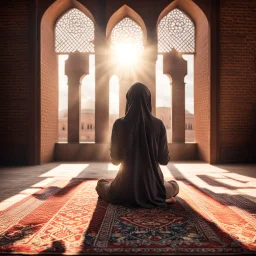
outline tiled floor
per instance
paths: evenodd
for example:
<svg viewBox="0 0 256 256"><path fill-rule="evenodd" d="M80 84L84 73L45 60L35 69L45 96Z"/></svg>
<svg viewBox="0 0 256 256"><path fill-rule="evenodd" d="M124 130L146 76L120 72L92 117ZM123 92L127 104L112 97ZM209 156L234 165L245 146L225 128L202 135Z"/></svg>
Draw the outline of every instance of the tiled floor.
<svg viewBox="0 0 256 256"><path fill-rule="evenodd" d="M39 166L2 168L0 170L1 183L0 184L0 211L6 209L18 201L34 193L44 187L55 179L65 179L69 180L73 178L106 178L110 179L115 177L119 167L115 166L110 163L60 163L56 162ZM193 183L197 186L208 189L216 193L227 193L231 195L243 195L256 203L256 165L211 165L201 162L172 162L165 166L161 167L166 180L175 177L177 180L182 179L186 179Z"/></svg>

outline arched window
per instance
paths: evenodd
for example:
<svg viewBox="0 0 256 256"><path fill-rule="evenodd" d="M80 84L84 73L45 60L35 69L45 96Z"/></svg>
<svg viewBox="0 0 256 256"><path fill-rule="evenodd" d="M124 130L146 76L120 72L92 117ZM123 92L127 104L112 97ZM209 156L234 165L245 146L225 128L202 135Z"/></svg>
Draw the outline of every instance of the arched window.
<svg viewBox="0 0 256 256"><path fill-rule="evenodd" d="M126 93L129 88L136 78L137 64L140 59L140 57L144 50L143 37L143 33L142 29L135 21L128 17L122 19L112 28L109 39L110 39L110 47L112 54L114 66L113 75L118 76L119 90L119 103L120 101L119 110L119 116L124 116L125 112ZM117 84L117 82L114 83ZM111 94L111 88L110 91Z"/></svg>
<svg viewBox="0 0 256 256"><path fill-rule="evenodd" d="M190 18L184 13L180 10L176 8L172 10L163 17L158 24L158 60L163 62L162 54L169 52L173 49L183 54L182 56L187 62L188 73L185 79L185 109L189 111L192 116L194 112L194 64L195 42L195 28L194 24ZM194 134L186 132L190 127L185 128L185 141L194 141ZM157 88L161 84L157 83ZM157 101L159 97L157 94Z"/></svg>
<svg viewBox="0 0 256 256"><path fill-rule="evenodd" d="M95 105L94 78L94 24L92 20L85 14L76 8L72 8L62 15L56 23L55 30L55 50L58 55L59 65L59 111L64 109L67 113L68 105L68 87L64 88L63 84L67 82L67 78L65 75L65 61L68 57L68 54L76 51L81 52L85 52L90 54L89 59L89 75L82 81L81 92L81 98L80 103L81 107L80 116L80 123L90 116L95 116L94 112L95 106L91 105ZM80 142L86 142L86 136L80 131ZM87 112L87 105L91 106ZM68 117L66 114L66 121L68 124ZM84 87L89 90L85 93ZM86 83L86 86L82 85ZM66 136L67 139L67 133Z"/></svg>

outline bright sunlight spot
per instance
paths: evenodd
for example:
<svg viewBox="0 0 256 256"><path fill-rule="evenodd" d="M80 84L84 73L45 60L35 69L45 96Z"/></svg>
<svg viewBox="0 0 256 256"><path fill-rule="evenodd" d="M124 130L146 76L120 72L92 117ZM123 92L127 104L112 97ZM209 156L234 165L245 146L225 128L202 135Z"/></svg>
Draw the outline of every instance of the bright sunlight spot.
<svg viewBox="0 0 256 256"><path fill-rule="evenodd" d="M108 171L118 171L120 167L120 163L119 165L113 165L112 163L108 163Z"/></svg>
<svg viewBox="0 0 256 256"><path fill-rule="evenodd" d="M125 65L133 65L137 63L138 57L141 53L141 52L139 49L136 44L133 44L124 43L116 45L115 46L114 50L113 48L114 53L114 57L118 64Z"/></svg>
<svg viewBox="0 0 256 256"><path fill-rule="evenodd" d="M111 48L113 51L114 59L118 65L134 65L138 60L139 54L140 56L144 49L143 40L143 33L141 27L135 22L131 18L126 17L119 22L114 27L111 32Z"/></svg>
<svg viewBox="0 0 256 256"><path fill-rule="evenodd" d="M59 176L66 177L76 177L90 165L88 164L62 164L58 166L43 174L38 177L61 177Z"/></svg>

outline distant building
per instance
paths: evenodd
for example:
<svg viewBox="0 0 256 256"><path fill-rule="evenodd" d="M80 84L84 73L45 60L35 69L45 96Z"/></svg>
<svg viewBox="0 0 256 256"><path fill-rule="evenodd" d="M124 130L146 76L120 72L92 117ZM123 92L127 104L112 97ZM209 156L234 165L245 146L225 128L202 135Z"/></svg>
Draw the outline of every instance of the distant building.
<svg viewBox="0 0 256 256"><path fill-rule="evenodd" d="M171 142L172 140L172 109L169 107L156 107L156 117L162 120L166 128L168 142ZM186 109L185 111L185 141L188 142L193 142L194 140L194 115L188 111Z"/></svg>
<svg viewBox="0 0 256 256"><path fill-rule="evenodd" d="M80 132L80 142L95 142L95 109L84 109L81 111ZM170 143L172 139L171 124L171 108L165 107L156 107L156 117L162 120L166 128L168 140ZM67 132L68 128L67 117L67 110L63 110L59 112L59 142L67 142ZM194 115L186 110L185 119L185 130L186 142L194 142ZM110 114L109 122L110 128L110 132L109 136L111 136L111 131L115 120L119 118L119 114Z"/></svg>
<svg viewBox="0 0 256 256"><path fill-rule="evenodd" d="M81 111L80 132L80 142L94 142L95 140L95 111L92 109L84 109ZM59 114L59 142L67 142L67 134L68 129L67 114L67 110L61 110Z"/></svg>

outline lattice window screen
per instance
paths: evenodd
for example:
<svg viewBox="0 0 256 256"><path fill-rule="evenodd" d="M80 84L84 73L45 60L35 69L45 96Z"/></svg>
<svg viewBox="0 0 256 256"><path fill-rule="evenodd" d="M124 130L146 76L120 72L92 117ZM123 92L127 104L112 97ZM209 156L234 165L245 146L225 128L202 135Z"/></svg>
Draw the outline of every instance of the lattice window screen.
<svg viewBox="0 0 256 256"><path fill-rule="evenodd" d="M191 53L195 52L195 28L193 23L188 16L178 9L174 9L162 18L158 26L158 52L170 52L173 48L180 52L184 52Z"/></svg>
<svg viewBox="0 0 256 256"><path fill-rule="evenodd" d="M77 51L82 52L94 52L94 46L93 42L94 38L94 24L91 19L79 10L75 8L70 10L62 16L56 25L55 32L55 48L56 52L68 53Z"/></svg>
<svg viewBox="0 0 256 256"><path fill-rule="evenodd" d="M127 17L115 25L116 26L112 29L111 36L111 48L115 48L117 45L122 44L131 44L136 45L138 52L142 52L144 50L143 39L143 33L141 27L135 22L131 19Z"/></svg>

